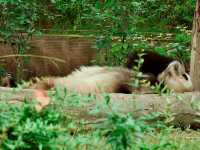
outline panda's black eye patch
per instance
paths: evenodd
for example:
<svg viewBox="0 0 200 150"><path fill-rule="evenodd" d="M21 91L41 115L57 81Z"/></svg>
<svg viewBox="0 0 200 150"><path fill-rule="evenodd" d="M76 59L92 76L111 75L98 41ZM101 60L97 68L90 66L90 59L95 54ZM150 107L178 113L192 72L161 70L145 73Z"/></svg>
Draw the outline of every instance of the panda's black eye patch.
<svg viewBox="0 0 200 150"><path fill-rule="evenodd" d="M188 81L188 76L186 74L182 74L182 75L186 81L187 79Z"/></svg>
<svg viewBox="0 0 200 150"><path fill-rule="evenodd" d="M179 69L179 65L175 65L174 69L177 73Z"/></svg>
<svg viewBox="0 0 200 150"><path fill-rule="evenodd" d="M181 74L180 73L180 67L177 63L174 67L174 70L177 75Z"/></svg>
<svg viewBox="0 0 200 150"><path fill-rule="evenodd" d="M168 72L168 76L171 77L172 75L172 73L170 72Z"/></svg>

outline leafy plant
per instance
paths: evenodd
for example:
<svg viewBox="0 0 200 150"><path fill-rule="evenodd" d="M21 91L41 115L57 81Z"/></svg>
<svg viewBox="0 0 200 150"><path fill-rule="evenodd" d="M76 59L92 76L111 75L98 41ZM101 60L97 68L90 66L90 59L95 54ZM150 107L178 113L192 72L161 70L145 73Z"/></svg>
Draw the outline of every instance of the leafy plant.
<svg viewBox="0 0 200 150"><path fill-rule="evenodd" d="M21 106L17 105L9 105L5 103L1 103L0 106L0 113L1 111L0 118L0 146L4 149L51 149L51 143L50 145L51 140L57 138L60 133L59 128L60 128L58 124L60 119L60 115L54 111L49 109L39 113L36 111L34 105L26 103Z"/></svg>
<svg viewBox="0 0 200 150"><path fill-rule="evenodd" d="M76 107L77 103L77 109L88 103L88 99L91 99L91 96L83 96L72 94L64 90L64 92L60 89L52 95L54 99L51 105L40 112L35 111L34 103L27 103L29 102L19 104L9 103L5 101L0 101L0 149L11 149L15 150L20 149L47 149L51 150L56 149L73 149L71 150L80 149L84 149L91 150L95 149L99 150L103 149L110 150L118 150L131 149L135 150L144 149L157 149L164 150L166 149L173 150L189 148L199 148L199 141L198 139L199 133L195 131L191 134L188 130L186 132L166 126L173 116L168 109L161 113L156 113L148 114L139 118L132 117L136 114L124 114L119 111L120 105L111 105L110 97L107 94L97 108L104 110L104 115L102 119L89 122L79 118L76 119L72 117L70 113L66 113L67 108ZM191 137L196 136L197 138Z"/></svg>
<svg viewBox="0 0 200 150"><path fill-rule="evenodd" d="M52 22L54 28L58 29L59 28L62 32L62 30L64 31L67 29L76 29L76 27L81 25L82 21L82 18L81 18L85 9L89 4L87 3L90 1L84 0L67 0L69 1L61 0L50 0L52 1L48 1L50 7L52 12L51 15L53 22L53 24ZM46 9L49 11L49 8Z"/></svg>
<svg viewBox="0 0 200 150"><path fill-rule="evenodd" d="M105 1L101 2L96 0L95 4L90 7L92 8L90 12L90 13L85 15L85 19L86 19L97 22L95 24L99 30L97 31L96 35L98 39L97 48L98 49L100 54L104 54L105 59L104 57L105 62L110 63L109 65L116 65L123 64L123 60L124 56L128 54L131 48L132 50L132 45L129 40L128 42L128 37L134 33L134 27L135 21L134 14L136 14L139 10L140 9L139 2L126 1L113 0L109 1Z"/></svg>
<svg viewBox="0 0 200 150"><path fill-rule="evenodd" d="M28 42L35 33L39 33L38 32L36 25L37 20L38 21L40 13L37 1L29 1L31 0L26 1L16 0L17 1L10 0L6 0L4 1L0 1L1 14L0 21L0 37L7 43L12 47L12 53L17 54L25 54L30 48ZM20 80L23 74L23 67L25 62L27 62L27 59L21 59L20 57L16 57L15 62L16 60L16 68L17 72L16 77L18 81Z"/></svg>
<svg viewBox="0 0 200 150"><path fill-rule="evenodd" d="M157 82L155 86L152 86L152 88L153 92L160 95L165 94L170 94L172 91L168 88L167 87L167 86L162 83L164 82L160 82L160 83L157 84Z"/></svg>
<svg viewBox="0 0 200 150"><path fill-rule="evenodd" d="M136 60L136 64L138 65L134 66L133 65L133 70L134 74L132 78L133 78L131 83L131 87L132 86L135 88L139 88L141 84L140 83L143 78L143 73L141 72L141 68L143 64L144 60L142 57L142 56L146 54L143 52L142 54L142 52L138 54L138 59Z"/></svg>

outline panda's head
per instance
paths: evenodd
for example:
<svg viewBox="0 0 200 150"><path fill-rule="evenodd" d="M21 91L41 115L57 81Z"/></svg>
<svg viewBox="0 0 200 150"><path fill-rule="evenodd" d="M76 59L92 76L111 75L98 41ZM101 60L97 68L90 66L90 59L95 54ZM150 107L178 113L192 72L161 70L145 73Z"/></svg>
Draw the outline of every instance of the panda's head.
<svg viewBox="0 0 200 150"><path fill-rule="evenodd" d="M159 82L163 82L168 88L174 90L176 92L187 92L192 91L193 88L191 80L189 75L186 73L185 68L181 63L177 61L172 61L163 72L158 75L158 80Z"/></svg>

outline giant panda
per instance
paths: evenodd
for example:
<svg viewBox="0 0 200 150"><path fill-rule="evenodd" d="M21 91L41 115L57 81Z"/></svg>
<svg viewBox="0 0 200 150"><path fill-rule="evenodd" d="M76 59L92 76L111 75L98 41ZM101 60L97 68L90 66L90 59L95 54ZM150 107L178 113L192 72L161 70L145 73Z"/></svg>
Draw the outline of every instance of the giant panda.
<svg viewBox="0 0 200 150"><path fill-rule="evenodd" d="M69 75L65 77L55 77L45 78L38 81L29 88L44 90L48 90L53 88L57 86L62 86L72 91L76 91L80 93L100 93L104 92L109 93L132 93L133 89L131 88L130 84L134 77L134 74L131 68L135 65L135 61L137 58L136 54L132 53L128 58L127 62L126 67L108 67L104 66L104 67L97 66L85 67L81 67L80 69L76 70ZM149 51L143 56L144 62L140 70L144 73L145 78L151 81L152 85L158 82L162 82L170 88L177 92L183 92L192 90L192 84L189 75L186 73L185 68L180 62L168 57L160 55L152 51ZM13 82L11 79L10 75L4 78L3 82L7 86L12 86Z"/></svg>
<svg viewBox="0 0 200 150"><path fill-rule="evenodd" d="M77 92L81 94L85 94L108 93L132 93L132 88L129 84L131 81L134 74L131 69L126 68L122 67L107 67L93 66L91 67L81 67L80 69L76 70L69 75L65 77L55 77L45 78L35 83L29 87L35 89L34 94L38 103L35 107L37 111L41 111L44 107L48 106L51 101L47 95L46 90L54 88L57 86L65 87L68 91L73 92ZM177 92L187 92L192 91L192 83L189 76L185 71L184 66L180 62L176 61L172 61L160 74L158 74L157 80L164 83L167 87Z"/></svg>
<svg viewBox="0 0 200 150"><path fill-rule="evenodd" d="M51 89L58 86L66 87L70 91L74 91L82 94L93 93L132 93L132 88L130 85L133 75L134 74L131 69L126 68L122 67L110 67L92 66L90 67L83 67L73 72L69 75L65 77L58 77L46 78L34 84L31 88L42 90L46 90ZM172 61L162 72L158 74L157 79L159 82L163 82L167 87L177 92L185 92L192 91L192 83L189 76L185 71L184 66L178 61Z"/></svg>

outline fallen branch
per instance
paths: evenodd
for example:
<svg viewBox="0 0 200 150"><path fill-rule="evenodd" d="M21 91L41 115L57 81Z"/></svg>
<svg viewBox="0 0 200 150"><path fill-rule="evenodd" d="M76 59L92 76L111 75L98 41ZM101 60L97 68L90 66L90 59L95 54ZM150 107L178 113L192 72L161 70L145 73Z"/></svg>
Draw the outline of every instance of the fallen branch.
<svg viewBox="0 0 200 150"><path fill-rule="evenodd" d="M66 63L66 61L65 60L54 57L46 56L37 55L31 54L9 54L11 55L6 55L0 56L0 59L10 58L15 57L29 57L41 59L46 59L52 62L53 61L62 63Z"/></svg>

